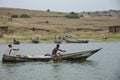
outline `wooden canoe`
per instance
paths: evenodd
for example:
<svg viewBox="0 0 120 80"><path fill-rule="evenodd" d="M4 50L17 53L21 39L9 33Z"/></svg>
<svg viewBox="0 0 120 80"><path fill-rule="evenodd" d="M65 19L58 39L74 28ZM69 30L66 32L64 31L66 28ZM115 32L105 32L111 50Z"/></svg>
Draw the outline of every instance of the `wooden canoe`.
<svg viewBox="0 0 120 80"><path fill-rule="evenodd" d="M62 43L62 41L58 40L54 40L54 43Z"/></svg>
<svg viewBox="0 0 120 80"><path fill-rule="evenodd" d="M63 39L68 43L88 43L90 41L88 40L73 40Z"/></svg>
<svg viewBox="0 0 120 80"><path fill-rule="evenodd" d="M55 59L53 57L49 55L37 56L28 56L20 55L16 55L10 54L12 55L4 54L2 60L2 62L24 62L37 61L46 61L44 62L50 61ZM80 60L84 60L88 58L90 56L102 49L102 48L99 49L91 50L79 52L65 54L61 54L62 61L63 60L71 61Z"/></svg>
<svg viewBox="0 0 120 80"><path fill-rule="evenodd" d="M39 43L39 37L32 37L32 43Z"/></svg>
<svg viewBox="0 0 120 80"><path fill-rule="evenodd" d="M13 42L13 44L20 44L20 41L17 41L14 37Z"/></svg>

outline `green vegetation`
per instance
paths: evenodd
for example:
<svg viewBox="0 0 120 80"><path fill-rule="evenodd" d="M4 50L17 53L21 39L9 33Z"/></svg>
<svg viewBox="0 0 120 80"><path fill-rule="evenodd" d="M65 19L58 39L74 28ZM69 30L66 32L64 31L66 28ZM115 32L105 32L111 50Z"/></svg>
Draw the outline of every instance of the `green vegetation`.
<svg viewBox="0 0 120 80"><path fill-rule="evenodd" d="M94 35L88 36L90 35L83 35L79 36L77 35L73 35L72 39L75 40L80 39L78 40L83 40L96 41L119 41L120 40L120 36L118 35L113 35L115 36L111 35L106 38L108 39L103 39L103 36ZM4 37L0 38L0 42L12 42L13 38L17 38L15 39L18 40L21 42L31 42L31 38L33 37L29 36L2 36ZM52 42L54 41L54 35L50 34L46 35L45 34L43 35L38 35L38 38L39 36L41 43L42 41L45 42L43 41ZM62 34L61 36L63 36Z"/></svg>
<svg viewBox="0 0 120 80"><path fill-rule="evenodd" d="M120 36L118 35L110 35L112 36L108 36L108 39L116 40L120 40Z"/></svg>
<svg viewBox="0 0 120 80"><path fill-rule="evenodd" d="M27 14L22 14L21 13L20 18L30 18L32 17Z"/></svg>
<svg viewBox="0 0 120 80"><path fill-rule="evenodd" d="M22 14L21 13L20 18L31 18L31 16L27 14ZM18 18L20 17L16 14L14 14L10 17L13 18Z"/></svg>
<svg viewBox="0 0 120 80"><path fill-rule="evenodd" d="M64 16L67 18L73 19L77 19L81 17L77 14L78 13L72 12Z"/></svg>
<svg viewBox="0 0 120 80"><path fill-rule="evenodd" d="M12 18L18 18L18 16L19 15L15 14L10 17Z"/></svg>
<svg viewBox="0 0 120 80"><path fill-rule="evenodd" d="M7 42L12 42L12 41L14 37L17 41L18 40L25 42L30 42L31 41L31 37L29 36L3 36L3 38L0 38L0 41Z"/></svg>
<svg viewBox="0 0 120 80"><path fill-rule="evenodd" d="M47 34L49 35L42 35L40 38L40 40L53 40L54 39L53 35Z"/></svg>

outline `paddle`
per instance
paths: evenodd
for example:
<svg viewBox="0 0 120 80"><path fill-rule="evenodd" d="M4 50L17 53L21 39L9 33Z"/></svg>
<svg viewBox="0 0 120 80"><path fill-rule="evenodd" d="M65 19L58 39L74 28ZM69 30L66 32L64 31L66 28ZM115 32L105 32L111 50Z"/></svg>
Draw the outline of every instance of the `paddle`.
<svg viewBox="0 0 120 80"><path fill-rule="evenodd" d="M16 54L16 52L20 49L11 49L14 50L14 54Z"/></svg>
<svg viewBox="0 0 120 80"><path fill-rule="evenodd" d="M13 49L14 51L18 51L20 49Z"/></svg>

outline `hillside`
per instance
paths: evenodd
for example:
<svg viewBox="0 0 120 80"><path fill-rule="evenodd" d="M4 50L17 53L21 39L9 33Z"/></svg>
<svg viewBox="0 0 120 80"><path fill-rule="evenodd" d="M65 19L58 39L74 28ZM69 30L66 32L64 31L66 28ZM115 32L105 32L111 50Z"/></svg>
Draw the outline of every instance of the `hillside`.
<svg viewBox="0 0 120 80"><path fill-rule="evenodd" d="M72 34L75 38L79 39L83 38L88 39L90 38L91 40L90 36L93 37L100 36L100 37L106 34L111 36L116 35L117 35L118 37L119 33L115 34L109 33L108 27L111 26L120 26L120 10L112 10L106 11L86 12L78 13L81 17L78 19L70 19L63 17L68 14L70 13L57 12L47 11L29 10L24 9L6 8L0 8L0 26L6 25L7 27L8 25L8 32L3 35L8 36L31 36L38 35L42 37L48 35L48 36L57 35L65 36L66 33L68 33ZM22 14L26 14L32 17L30 18L12 18L12 21L8 20L14 14L18 15L19 16Z"/></svg>

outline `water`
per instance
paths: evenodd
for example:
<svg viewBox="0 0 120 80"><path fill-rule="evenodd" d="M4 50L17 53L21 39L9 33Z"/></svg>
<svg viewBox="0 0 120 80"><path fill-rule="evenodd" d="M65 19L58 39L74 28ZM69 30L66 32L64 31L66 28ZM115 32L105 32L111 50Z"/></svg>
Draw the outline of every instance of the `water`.
<svg viewBox="0 0 120 80"><path fill-rule="evenodd" d="M50 62L32 62L14 63L4 63L4 64L1 62L2 58L2 54L5 53L6 47L7 49L7 44L0 44L0 80L120 80L120 42L91 42L87 44L69 44L65 43L61 44L61 49L63 49L67 51L65 53L82 51L84 50L88 50L100 48L104 48L103 49L90 57L85 61L81 62L62 62L58 63ZM41 55L49 53L51 53L51 51L55 46L55 44L53 43L49 43L31 44L23 43L19 45L14 45L12 46L20 49L20 51L16 53L19 54L21 53L27 55Z"/></svg>

